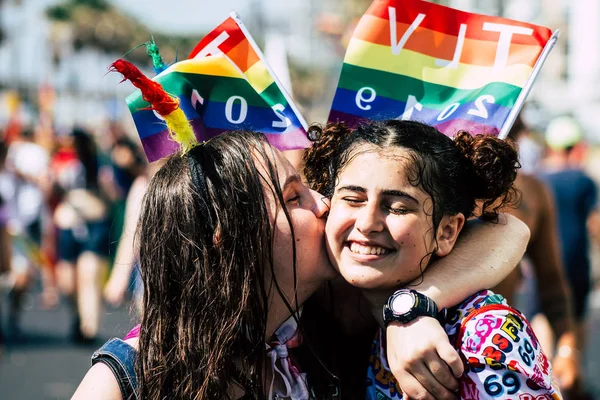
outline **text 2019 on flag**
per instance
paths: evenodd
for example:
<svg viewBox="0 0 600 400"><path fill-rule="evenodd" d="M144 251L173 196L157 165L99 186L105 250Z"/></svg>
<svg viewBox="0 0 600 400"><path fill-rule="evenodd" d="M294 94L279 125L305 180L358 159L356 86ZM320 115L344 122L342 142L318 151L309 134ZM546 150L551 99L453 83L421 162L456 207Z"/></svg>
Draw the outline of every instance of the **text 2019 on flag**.
<svg viewBox="0 0 600 400"><path fill-rule="evenodd" d="M546 28L508 19L469 13L421 0L375 0L359 22L349 43L329 119L333 122L341 120L353 125L362 120L406 119L417 120L434 126L445 134L452 136L460 130L466 130L473 134L480 133L496 134L504 137L521 107L532 83L558 36Z"/></svg>
<svg viewBox="0 0 600 400"><path fill-rule="evenodd" d="M307 125L297 108L268 65L257 46L236 13L232 13L230 17L205 37L191 53L189 59L175 63L154 78L170 94L178 97L181 108L192 124L197 138L202 141L228 130L248 129L264 133L272 145L282 150L300 149L311 146L306 134ZM175 151L178 145L170 139L167 129L160 116L149 108L149 104L142 99L141 94L138 90L126 99L149 160L154 161Z"/></svg>

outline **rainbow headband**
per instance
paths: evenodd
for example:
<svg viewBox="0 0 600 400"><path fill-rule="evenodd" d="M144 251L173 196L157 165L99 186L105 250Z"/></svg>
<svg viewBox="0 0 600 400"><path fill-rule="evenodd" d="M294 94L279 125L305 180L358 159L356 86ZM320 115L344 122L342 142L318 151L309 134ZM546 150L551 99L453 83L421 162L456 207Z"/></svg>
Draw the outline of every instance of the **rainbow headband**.
<svg viewBox="0 0 600 400"><path fill-rule="evenodd" d="M180 150L179 139L184 140L184 149L227 131L236 130L251 130L263 133L272 145L281 150L303 149L310 146L306 131L308 126L296 106L264 59L263 55L236 13L232 13L227 19L200 41L187 59L165 66L154 42L149 42L148 51L160 73L151 80L155 86L144 81L144 85L153 90L148 95L132 80L135 86L140 90L130 95L126 100L148 159L152 162ZM156 104L152 93L159 85L171 100L165 98ZM188 122L185 128L182 123L185 116ZM174 111L176 103L180 111ZM124 71L132 70L129 65ZM184 129L181 133L176 129Z"/></svg>
<svg viewBox="0 0 600 400"><path fill-rule="evenodd" d="M152 110L159 114L166 123L170 138L181 146L181 150L185 153L195 147L198 143L192 128L187 119L184 113L179 106L179 102L177 98L171 96L165 92L161 85L144 76L140 70L132 64L124 60L119 59L110 66L111 71L122 73L124 80L129 80L136 87L140 90L142 98L151 105Z"/></svg>

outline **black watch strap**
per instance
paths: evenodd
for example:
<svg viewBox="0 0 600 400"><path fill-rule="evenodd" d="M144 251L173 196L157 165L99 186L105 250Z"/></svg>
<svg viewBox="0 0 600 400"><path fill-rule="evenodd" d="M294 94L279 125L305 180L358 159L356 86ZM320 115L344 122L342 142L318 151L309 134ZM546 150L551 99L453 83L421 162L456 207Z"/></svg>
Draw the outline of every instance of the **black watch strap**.
<svg viewBox="0 0 600 400"><path fill-rule="evenodd" d="M421 316L427 316L435 318L443 325L445 324L446 311L445 309L439 310L436 303L430 298L412 289L400 289L391 296L383 307L383 320L386 327L390 322L408 323ZM405 310L399 311L394 309L394 301L400 296L412 296L412 306Z"/></svg>
<svg viewBox="0 0 600 400"><path fill-rule="evenodd" d="M416 302L415 307L418 311L418 316L428 316L433 317L437 319L438 312L438 308L436 303L430 298L420 293L415 291L416 297Z"/></svg>

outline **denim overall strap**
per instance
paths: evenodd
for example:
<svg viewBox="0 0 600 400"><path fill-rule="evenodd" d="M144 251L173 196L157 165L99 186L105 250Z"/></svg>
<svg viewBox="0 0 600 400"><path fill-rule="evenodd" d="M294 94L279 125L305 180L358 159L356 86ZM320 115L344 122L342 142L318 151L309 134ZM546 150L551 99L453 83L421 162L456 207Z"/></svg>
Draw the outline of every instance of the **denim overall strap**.
<svg viewBox="0 0 600 400"><path fill-rule="evenodd" d="M92 354L92 365L100 362L105 364L111 369L117 380L120 388L123 400L139 400L137 393L137 384L135 370L135 360L138 352L131 346L118 338L113 338L108 341L99 349Z"/></svg>

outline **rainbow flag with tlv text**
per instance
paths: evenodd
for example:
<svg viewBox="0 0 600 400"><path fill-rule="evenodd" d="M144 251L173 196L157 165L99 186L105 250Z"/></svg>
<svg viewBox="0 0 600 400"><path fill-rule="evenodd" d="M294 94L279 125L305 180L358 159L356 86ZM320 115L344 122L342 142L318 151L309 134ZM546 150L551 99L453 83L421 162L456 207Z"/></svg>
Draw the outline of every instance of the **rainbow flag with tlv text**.
<svg viewBox="0 0 600 400"><path fill-rule="evenodd" d="M520 109L538 72L557 39L559 32L552 33L549 29L524 22L465 12L421 0L375 0L359 22L349 43L329 118L329 122L344 121L350 125L355 125L362 120L404 119L425 122L451 137L462 129L474 134L485 133L505 137Z"/></svg>
<svg viewBox="0 0 600 400"><path fill-rule="evenodd" d="M181 108L189 120L199 141L206 140L228 130L251 130L264 133L271 144L281 150L302 149L311 145L306 133L307 125L297 108L268 65L257 46L236 13L232 13L224 22L202 39L186 60L175 63L154 78L170 94L179 98ZM160 116L151 109L138 90L126 99L147 156L151 162L178 151L179 145L170 139L166 125Z"/></svg>

